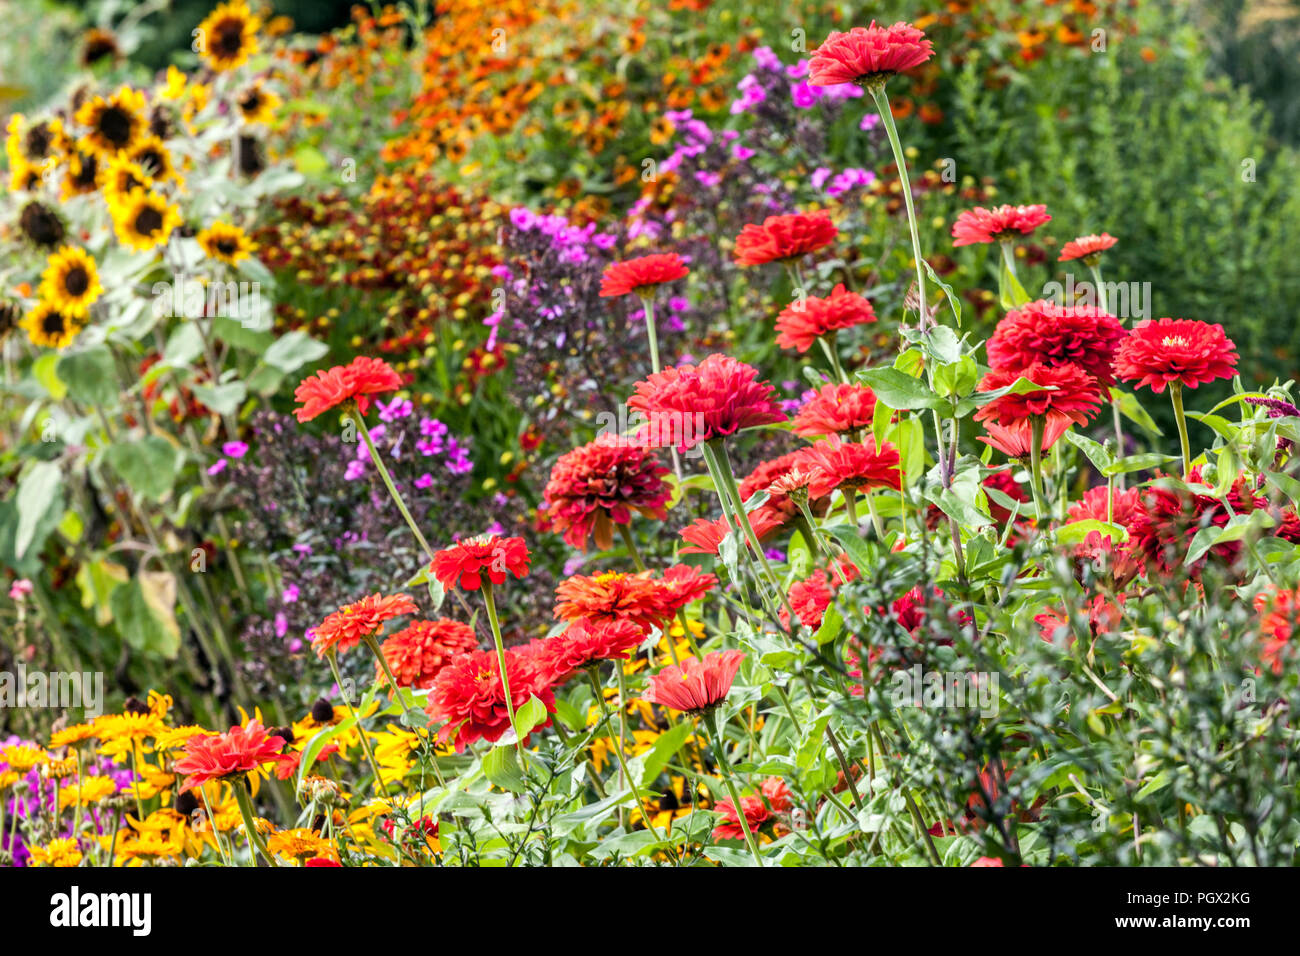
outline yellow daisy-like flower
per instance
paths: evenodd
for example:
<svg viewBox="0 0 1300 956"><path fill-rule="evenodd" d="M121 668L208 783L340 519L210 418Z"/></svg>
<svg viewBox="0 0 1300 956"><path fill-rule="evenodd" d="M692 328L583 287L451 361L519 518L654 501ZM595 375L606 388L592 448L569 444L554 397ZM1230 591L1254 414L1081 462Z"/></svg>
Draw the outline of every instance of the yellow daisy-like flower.
<svg viewBox="0 0 1300 956"><path fill-rule="evenodd" d="M77 775L79 771L77 758L73 756L63 759L57 759L50 757L40 768L40 774L45 778L51 780L59 780Z"/></svg>
<svg viewBox="0 0 1300 956"><path fill-rule="evenodd" d="M62 810L79 803L84 806L98 802L116 792L117 786L110 777L94 776L83 778L80 785L74 783L61 788L59 792L59 809Z"/></svg>
<svg viewBox="0 0 1300 956"><path fill-rule="evenodd" d="M155 743L158 750L178 750L184 748L187 742L193 737L209 733L206 729L196 725L186 725L181 727L171 728L162 728L156 736Z"/></svg>
<svg viewBox="0 0 1300 956"><path fill-rule="evenodd" d="M217 7L198 27L198 38L201 42L199 53L209 66L222 73L237 68L258 50L256 33L260 25L260 19L252 15L248 5L240 0L233 0Z"/></svg>
<svg viewBox="0 0 1300 956"><path fill-rule="evenodd" d="M171 788L176 779L175 774L161 770L158 766L142 762L138 765L138 772L141 779L135 782L124 791L143 800L148 800Z"/></svg>
<svg viewBox="0 0 1300 956"><path fill-rule="evenodd" d="M323 839L316 831L304 828L296 828L272 833L267 840L267 848L272 854L295 859L306 856L328 856L336 859L336 851L331 841Z"/></svg>
<svg viewBox="0 0 1300 956"><path fill-rule="evenodd" d="M233 266L243 259L248 257L255 247L243 229L233 225L221 222L216 222L197 234L197 240L206 255Z"/></svg>
<svg viewBox="0 0 1300 956"><path fill-rule="evenodd" d="M43 171L44 167L32 164L21 158L15 160L11 158L10 163L10 170L9 189L14 192L21 191L33 192L39 189L44 182Z"/></svg>
<svg viewBox="0 0 1300 956"><path fill-rule="evenodd" d="M237 102L243 122L250 124L270 124L274 118L274 111L282 102L279 96L265 89L261 83L255 83L238 95Z"/></svg>
<svg viewBox="0 0 1300 956"><path fill-rule="evenodd" d="M42 276L38 294L41 300L50 303L65 315L81 318L87 315L90 307L103 293L94 259L82 249L70 246L64 246L51 256Z"/></svg>
<svg viewBox="0 0 1300 956"><path fill-rule="evenodd" d="M144 190L137 190L112 206L111 211L116 235L121 243L137 251L146 251L166 243L172 233L181 223L181 217L177 209L158 193Z"/></svg>
<svg viewBox="0 0 1300 956"><path fill-rule="evenodd" d="M126 152L126 157L135 163L154 180L163 182L180 180L170 154L163 142L158 136L150 134L142 138L130 149Z"/></svg>
<svg viewBox="0 0 1300 956"><path fill-rule="evenodd" d="M55 118L29 123L23 114L13 114L8 125L5 148L12 167L19 161L38 165L54 157L60 144L65 139L61 119Z"/></svg>
<svg viewBox="0 0 1300 956"><path fill-rule="evenodd" d="M82 723L67 727L51 734L49 748L54 749L75 745L95 737L96 733L95 729L91 724Z"/></svg>
<svg viewBox="0 0 1300 956"><path fill-rule="evenodd" d="M76 115L77 122L89 130L79 141L83 148L104 159L109 159L117 153L130 148L147 127L146 104L143 93L124 85L108 97L97 96L82 104Z"/></svg>
<svg viewBox="0 0 1300 956"><path fill-rule="evenodd" d="M164 86L159 90L159 94L162 99L169 101L179 100L186 92L187 75L172 64L167 69Z"/></svg>
<svg viewBox="0 0 1300 956"><path fill-rule="evenodd" d="M137 189L149 190L153 185L153 179L140 163L131 159L127 154L120 154L109 161L101 176L101 182L105 200L111 205L123 203L131 192Z"/></svg>
<svg viewBox="0 0 1300 956"><path fill-rule="evenodd" d="M45 846L34 846L30 847L31 857L31 865L43 867L76 867L82 862L82 854L75 838L62 838L53 840Z"/></svg>
<svg viewBox="0 0 1300 956"><path fill-rule="evenodd" d="M61 350L73 341L82 329L83 323L76 317L65 314L51 303L41 301L29 311L20 324L24 328L33 344L43 347Z"/></svg>
<svg viewBox="0 0 1300 956"><path fill-rule="evenodd" d="M48 756L42 749L24 744L15 744L0 750L0 759L9 765L9 769L22 773L26 772L47 760Z"/></svg>
<svg viewBox="0 0 1300 956"><path fill-rule="evenodd" d="M0 793L3 793L24 776L16 771L5 771L0 773Z"/></svg>

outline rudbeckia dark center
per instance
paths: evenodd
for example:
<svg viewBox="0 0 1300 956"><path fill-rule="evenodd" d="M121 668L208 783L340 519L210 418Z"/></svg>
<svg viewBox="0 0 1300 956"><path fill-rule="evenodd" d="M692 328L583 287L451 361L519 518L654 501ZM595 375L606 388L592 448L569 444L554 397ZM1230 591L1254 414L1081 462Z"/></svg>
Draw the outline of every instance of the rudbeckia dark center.
<svg viewBox="0 0 1300 956"><path fill-rule="evenodd" d="M214 30L215 34L214 51L223 57L232 58L238 54L243 46L243 22L236 19L228 19L219 23Z"/></svg>
<svg viewBox="0 0 1300 956"><path fill-rule="evenodd" d="M81 296L86 292L89 286L89 275L83 266L78 265L69 270L66 274L64 280L64 287L68 294L74 296Z"/></svg>
<svg viewBox="0 0 1300 956"><path fill-rule="evenodd" d="M42 319L41 329L46 335L54 336L62 334L65 330L65 320L61 313L54 311L49 311Z"/></svg>
<svg viewBox="0 0 1300 956"><path fill-rule="evenodd" d="M129 112L119 107L114 106L106 108L101 112L97 126L98 132L110 143L119 148L123 147L130 141L132 128L132 119Z"/></svg>
<svg viewBox="0 0 1300 956"><path fill-rule="evenodd" d="M162 215L155 209L151 207L145 207L137 216L135 222L135 231L142 235L150 235L162 228L163 220Z"/></svg>

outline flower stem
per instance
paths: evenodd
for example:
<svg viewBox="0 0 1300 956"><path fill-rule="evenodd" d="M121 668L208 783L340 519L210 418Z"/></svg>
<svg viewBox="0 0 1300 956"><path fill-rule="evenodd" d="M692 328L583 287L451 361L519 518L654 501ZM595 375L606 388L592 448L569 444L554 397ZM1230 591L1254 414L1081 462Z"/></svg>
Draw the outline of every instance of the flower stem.
<svg viewBox="0 0 1300 956"><path fill-rule="evenodd" d="M344 689L344 685L337 664L336 651L332 649L325 654L335 680L357 728L359 739L364 753L369 763L375 778L375 785L383 796L387 796L387 786L383 781L377 761L371 749L359 714L355 708L348 693Z"/></svg>
<svg viewBox="0 0 1300 956"><path fill-rule="evenodd" d="M402 515L429 561L433 560L433 551L412 517L402 497L398 492L382 459L377 451L363 417L358 410L353 410L351 414L368 448L371 457L386 487Z"/></svg>
<svg viewBox="0 0 1300 956"><path fill-rule="evenodd" d="M238 804L244 823L251 853L255 859L259 852L272 868L279 865L268 850L264 841L255 824L246 778L232 782L232 790Z"/></svg>
<svg viewBox="0 0 1300 956"><path fill-rule="evenodd" d="M722 738L718 725L715 712L711 711L704 716L703 722L707 725L715 751L715 759L721 776L728 791L747 845L757 865L763 868L764 862L756 840L749 826L740 797L733 779L730 764L726 759L722 744Z"/></svg>
<svg viewBox="0 0 1300 956"><path fill-rule="evenodd" d="M660 359L659 355L653 296L648 295L640 297L644 308L644 314L652 367L653 372L657 374L661 371Z"/></svg>
<svg viewBox="0 0 1300 956"><path fill-rule="evenodd" d="M490 580L484 579L482 588L494 642L497 659L500 672L504 697L510 724L516 735L516 749L522 766L524 762L522 741L519 737L518 728L508 676L503 642L494 599L493 588Z"/></svg>
<svg viewBox="0 0 1300 956"><path fill-rule="evenodd" d="M1045 427L1045 418L1041 416L1032 416L1031 421L1031 446L1030 450L1031 468L1031 488L1034 501L1036 517L1040 530L1043 530L1045 518L1043 502L1041 449Z"/></svg>
<svg viewBox="0 0 1300 956"><path fill-rule="evenodd" d="M638 787L626 762L627 717L626 684L621 662L617 659L613 661L619 685L619 739L615 750L620 772L620 788L625 784L630 786L646 825L654 835L657 842L663 842L663 838L655 825L651 814L647 813ZM603 721L608 724L610 719L608 704L597 676L596 668L592 667L588 672L594 691L601 706ZM623 826L623 814L621 805L619 809L620 826Z"/></svg>
<svg viewBox="0 0 1300 956"><path fill-rule="evenodd" d="M378 661L388 682L394 696L398 701L402 701L399 685L385 656L382 651L374 634L368 634L362 639ZM446 788L446 783L438 766L435 752L432 758L431 763L436 777L441 787ZM421 737L425 736L425 730L417 727L413 729L416 734Z"/></svg>
<svg viewBox="0 0 1300 956"><path fill-rule="evenodd" d="M643 572L647 570L647 566L644 561L636 545L633 537L628 526L624 524L617 524L616 526L621 537L630 554L635 565L639 571Z"/></svg>
<svg viewBox="0 0 1300 956"><path fill-rule="evenodd" d="M925 328L930 321L926 307L925 286L918 228L906 162L883 84L869 87L873 100L885 126L886 132L894 155L907 212L912 243L918 295L920 328Z"/></svg>
<svg viewBox="0 0 1300 956"><path fill-rule="evenodd" d="M1189 440L1182 394L1182 383L1177 381L1169 383L1169 389L1179 431L1183 464L1183 477L1186 478L1191 469Z"/></svg>

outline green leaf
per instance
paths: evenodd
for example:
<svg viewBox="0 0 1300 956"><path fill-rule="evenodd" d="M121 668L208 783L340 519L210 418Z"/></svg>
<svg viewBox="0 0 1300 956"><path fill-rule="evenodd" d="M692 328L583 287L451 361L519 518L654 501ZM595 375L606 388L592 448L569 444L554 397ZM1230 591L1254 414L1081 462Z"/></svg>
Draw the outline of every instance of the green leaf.
<svg viewBox="0 0 1300 956"><path fill-rule="evenodd" d="M1300 504L1300 481L1287 475L1271 472L1264 472L1265 480L1289 498L1294 504Z"/></svg>
<svg viewBox="0 0 1300 956"><path fill-rule="evenodd" d="M1193 538L1185 562L1190 564L1196 561L1214 546L1240 540L1255 531L1273 527L1277 522L1265 510L1261 509L1247 514L1237 514L1221 527L1210 526L1199 531Z"/></svg>
<svg viewBox="0 0 1300 956"><path fill-rule="evenodd" d="M515 712L515 725L518 739L524 740L532 730L546 721L548 712L543 702L534 695L521 707Z"/></svg>
<svg viewBox="0 0 1300 956"><path fill-rule="evenodd" d="M519 766L516 756L515 745L511 743L506 745L498 745L488 752L482 760L482 767L485 777L496 786L514 793L523 793L526 786L526 780Z"/></svg>
<svg viewBox="0 0 1300 956"><path fill-rule="evenodd" d="M195 384L192 389L196 398L211 409L222 415L232 415L237 412L240 406L246 397L246 388L242 382L232 382L215 386L204 384Z"/></svg>
<svg viewBox="0 0 1300 956"><path fill-rule="evenodd" d="M889 367L880 367L857 372L858 380L871 388L880 402L895 410L933 409L945 407L948 403L921 381L895 368Z"/></svg>
<svg viewBox="0 0 1300 956"><path fill-rule="evenodd" d="M1154 453L1146 453L1122 458L1115 461L1107 467L1102 469L1102 475L1108 477L1140 471L1154 469L1177 459L1173 456Z"/></svg>
<svg viewBox="0 0 1300 956"><path fill-rule="evenodd" d="M1066 440L1082 451L1096 469L1104 474L1106 469L1115 461L1105 446L1071 429L1065 432L1064 436Z"/></svg>
<svg viewBox="0 0 1300 956"><path fill-rule="evenodd" d="M143 573L133 580L114 589L110 597L110 605L117 630L127 645L146 656L174 660L180 647L179 629L170 608L166 607L168 584L158 579L149 579ZM171 575L165 572L152 573L170 579ZM170 582L170 592L174 595L175 579Z"/></svg>
<svg viewBox="0 0 1300 956"><path fill-rule="evenodd" d="M274 342L266 351L263 358L266 363L286 373L292 372L305 365L316 361L328 353L328 346L312 338L303 332L294 330L287 333Z"/></svg>
<svg viewBox="0 0 1300 956"><path fill-rule="evenodd" d="M56 401L62 400L66 395L68 390L66 385L57 373L57 366L60 356L54 352L40 356L32 365L32 375Z"/></svg>
<svg viewBox="0 0 1300 956"><path fill-rule="evenodd" d="M111 351L101 344L78 352L64 354L59 358L56 368L58 378L67 385L68 392L76 401L95 406L110 406L117 400L118 388L115 363Z"/></svg>
<svg viewBox="0 0 1300 956"><path fill-rule="evenodd" d="M825 529L839 541L852 561L860 570L864 571L874 566L875 556L857 529L847 524L838 524Z"/></svg>
<svg viewBox="0 0 1300 956"><path fill-rule="evenodd" d="M1122 415L1134 422L1151 437L1155 438L1162 437L1163 433L1152 418L1139 401L1135 394L1117 389L1111 389L1112 398L1118 398Z"/></svg>
<svg viewBox="0 0 1300 956"><path fill-rule="evenodd" d="M814 642L819 646L832 642L838 637L842 630L843 621L840 613L833 603L823 613L823 619L814 636Z"/></svg>
<svg viewBox="0 0 1300 956"><path fill-rule="evenodd" d="M1003 310L1018 309L1031 299L1008 264L1008 259L1007 255L1001 255L999 263L999 300Z"/></svg>
<svg viewBox="0 0 1300 956"><path fill-rule="evenodd" d="M118 442L109 446L105 454L109 464L133 491L153 501L160 501L171 491L180 462L179 452L161 436L149 436L138 441L126 443Z"/></svg>
<svg viewBox="0 0 1300 956"><path fill-rule="evenodd" d="M644 767L640 782L642 787L649 785L663 770L683 745L694 729L690 721L682 721L668 731L658 736L653 746L644 758Z"/></svg>
<svg viewBox="0 0 1300 956"><path fill-rule="evenodd" d="M38 462L24 475L18 486L15 502L17 508L18 520L13 547L16 559L21 560L31 545L44 543L35 541L38 526L56 499L62 483L61 469L56 462Z"/></svg>
<svg viewBox="0 0 1300 956"><path fill-rule="evenodd" d="M940 279L928 262L923 259L921 261L930 280L942 289L953 312L957 327L960 328L962 324L962 312L960 300L954 293L952 287Z"/></svg>
<svg viewBox="0 0 1300 956"><path fill-rule="evenodd" d="M163 363L172 366L187 366L203 353L203 339L196 324L192 322L186 322L177 326L174 332L168 337L163 354Z"/></svg>
<svg viewBox="0 0 1300 956"><path fill-rule="evenodd" d="M1117 544L1126 541L1128 537L1128 531L1121 525L1107 522L1096 519L1086 519L1065 524L1058 528L1056 533L1057 541L1062 544L1071 545L1081 542L1092 532L1096 532L1104 536L1110 537L1111 541Z"/></svg>

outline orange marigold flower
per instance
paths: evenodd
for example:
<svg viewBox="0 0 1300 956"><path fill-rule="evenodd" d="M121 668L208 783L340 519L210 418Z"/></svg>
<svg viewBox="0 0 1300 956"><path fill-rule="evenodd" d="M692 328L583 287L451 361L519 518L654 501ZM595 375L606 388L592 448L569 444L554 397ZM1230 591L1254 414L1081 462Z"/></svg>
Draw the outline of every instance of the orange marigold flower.
<svg viewBox="0 0 1300 956"><path fill-rule="evenodd" d="M735 241L734 260L741 266L759 265L771 262L792 260L822 248L834 241L839 231L827 213L791 214L767 217L762 224L746 224Z"/></svg>
<svg viewBox="0 0 1300 956"><path fill-rule="evenodd" d="M386 596L376 593L344 606L328 616L312 631L312 645L319 657L324 657L327 653L348 650L379 630L385 621L406 614L415 613L419 610L413 601L406 593Z"/></svg>
<svg viewBox="0 0 1300 956"><path fill-rule="evenodd" d="M1282 590L1272 587L1256 597L1254 603L1255 610L1261 615L1260 628L1266 642L1262 652L1263 661L1270 665L1275 673L1280 674L1283 669L1285 652L1300 620L1300 588L1293 590Z"/></svg>
<svg viewBox="0 0 1300 956"><path fill-rule="evenodd" d="M480 590L484 574L493 586L504 584L509 573L519 580L527 573L530 557L526 544L521 537L502 538L496 535L483 535L460 541L434 554L430 569L444 589L457 586L469 591Z"/></svg>
<svg viewBox="0 0 1300 956"><path fill-rule="evenodd" d="M859 294L848 291L841 282L836 285L828 297L822 298L812 296L793 302L780 313L776 321L777 345L783 348L794 348L800 353L807 352L820 336L859 325L875 322L877 318L870 302Z"/></svg>
<svg viewBox="0 0 1300 956"><path fill-rule="evenodd" d="M186 775L181 787L182 793L212 780L220 780L257 770L265 763L278 759L285 744L284 739L278 736L270 736L259 720L252 720L245 726L234 726L225 734L193 736L187 741L185 754L172 765L175 772Z"/></svg>
<svg viewBox="0 0 1300 956"><path fill-rule="evenodd" d="M362 416L368 411L370 395L392 391L402 387L401 377L383 360L358 355L348 366L337 366L317 373L304 379L295 390L294 399L303 406L294 411L299 422L309 421L326 411L354 399Z"/></svg>
<svg viewBox="0 0 1300 956"><path fill-rule="evenodd" d="M645 297L656 285L681 279L687 275L688 271L681 256L675 253L649 255L608 265L603 273L599 295L605 298L633 293Z"/></svg>

